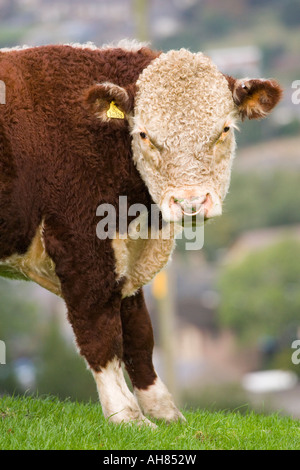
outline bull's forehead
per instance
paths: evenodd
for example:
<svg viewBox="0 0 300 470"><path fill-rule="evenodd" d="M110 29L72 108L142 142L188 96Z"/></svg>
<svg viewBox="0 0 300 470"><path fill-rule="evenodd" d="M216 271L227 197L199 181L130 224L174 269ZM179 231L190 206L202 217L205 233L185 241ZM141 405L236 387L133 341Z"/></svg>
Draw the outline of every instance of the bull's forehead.
<svg viewBox="0 0 300 470"><path fill-rule="evenodd" d="M195 139L201 146L209 141L212 135L222 127L227 118L233 115L235 108L231 93L226 79L208 57L201 53L192 53L184 49L177 51L171 51L162 54L149 65L142 73L137 83L138 87L135 104L135 123L137 127L142 125L159 140L170 145L178 141L179 135L184 145L184 133L188 133L189 141L195 134Z"/></svg>

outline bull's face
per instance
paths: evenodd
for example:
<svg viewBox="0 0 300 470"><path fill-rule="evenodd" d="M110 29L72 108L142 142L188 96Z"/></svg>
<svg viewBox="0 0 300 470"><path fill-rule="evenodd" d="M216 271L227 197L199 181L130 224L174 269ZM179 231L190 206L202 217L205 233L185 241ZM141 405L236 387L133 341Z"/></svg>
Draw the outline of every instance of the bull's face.
<svg viewBox="0 0 300 470"><path fill-rule="evenodd" d="M130 93L124 89L110 84L99 85L98 92L105 87L109 97L107 104L114 97L115 113L121 112L119 119L127 115L133 138L132 145L134 161L153 199L161 209L164 220L181 223L184 216L192 216L202 211L204 218L210 218L222 214L222 203L229 188L231 169L235 148L234 130L239 117L262 118L273 108L280 98L281 90L276 81L266 80L237 80L223 75L209 59L201 53L193 54L183 49L162 54L147 67L140 76L137 85L134 108L130 109ZM105 117L114 116L107 111Z"/></svg>
<svg viewBox="0 0 300 470"><path fill-rule="evenodd" d="M227 80L203 54L192 54L184 49L177 52L173 51L162 55L143 72L139 80L135 106L133 136L133 154L137 167L148 187L154 201L160 206L164 220L180 222L184 215L193 215L202 210L206 218L221 214L223 200L228 190L231 166L235 148L234 129L236 118L236 111Z"/></svg>

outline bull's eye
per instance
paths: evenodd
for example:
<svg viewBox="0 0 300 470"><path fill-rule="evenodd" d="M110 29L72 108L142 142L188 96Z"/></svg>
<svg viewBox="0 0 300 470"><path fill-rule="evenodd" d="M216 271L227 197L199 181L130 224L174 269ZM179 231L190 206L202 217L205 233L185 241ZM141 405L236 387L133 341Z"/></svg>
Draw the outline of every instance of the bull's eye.
<svg viewBox="0 0 300 470"><path fill-rule="evenodd" d="M224 126L223 132L226 133L231 129L229 128L231 127L227 126L225 128Z"/></svg>
<svg viewBox="0 0 300 470"><path fill-rule="evenodd" d="M144 132L140 132L140 136L142 139L146 139L147 138L147 134Z"/></svg>

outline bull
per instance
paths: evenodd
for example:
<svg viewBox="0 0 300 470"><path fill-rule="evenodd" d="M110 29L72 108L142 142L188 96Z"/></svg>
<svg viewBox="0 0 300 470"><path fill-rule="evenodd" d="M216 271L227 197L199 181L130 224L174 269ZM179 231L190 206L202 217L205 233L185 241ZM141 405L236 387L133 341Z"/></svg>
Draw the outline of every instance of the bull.
<svg viewBox="0 0 300 470"><path fill-rule="evenodd" d="M281 88L275 80L255 79L238 79L222 74L206 55L184 49L162 53L136 43L125 42L115 47L96 48L92 46L60 45L0 51L0 81L5 84L5 99L0 106L0 275L8 277L33 281L64 299L79 350L94 375L104 415L109 421L117 423L134 421L152 425L146 416L168 421L185 419L155 370L152 361L153 332L142 289L167 263L174 248L175 236L184 218L201 213L204 220L221 215L223 202L229 187L231 169L235 151L234 131L238 120L264 118L274 107L281 97ZM171 236L139 239L115 232L114 237L99 237L96 233L98 207L104 204L114 207L117 214L121 195L126 196L128 205L141 204L148 209L155 203L161 212L162 220L171 226ZM125 381L121 365L123 361L134 389L132 394Z"/></svg>

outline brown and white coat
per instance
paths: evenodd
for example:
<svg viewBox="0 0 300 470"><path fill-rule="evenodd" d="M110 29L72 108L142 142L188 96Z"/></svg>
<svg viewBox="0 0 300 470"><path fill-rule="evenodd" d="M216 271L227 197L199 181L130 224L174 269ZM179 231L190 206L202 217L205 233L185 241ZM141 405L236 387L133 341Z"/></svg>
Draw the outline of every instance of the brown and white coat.
<svg viewBox="0 0 300 470"><path fill-rule="evenodd" d="M184 418L156 373L152 364L153 336L152 327L141 289L167 262L174 247L174 236L166 240L161 236L158 240L100 239L96 236L97 206L111 203L118 211L119 195L127 195L128 206L139 202L148 208L155 202L161 210L163 219L171 222L174 234L180 225L183 213L191 200L200 204L205 218L221 214L222 202L228 189L235 145L234 128L238 117L263 118L279 100L281 92L277 82L268 80L238 80L222 75L206 56L184 50L159 53L139 44L124 44L116 47L49 46L0 51L0 79L6 85L6 103L0 106L0 275L22 279L31 279L64 299L79 349L93 372L105 416L115 422L136 420L150 424L144 414L169 421ZM128 389L120 367L123 360L134 388L134 396ZM111 117L108 111L113 100L120 117Z"/></svg>

